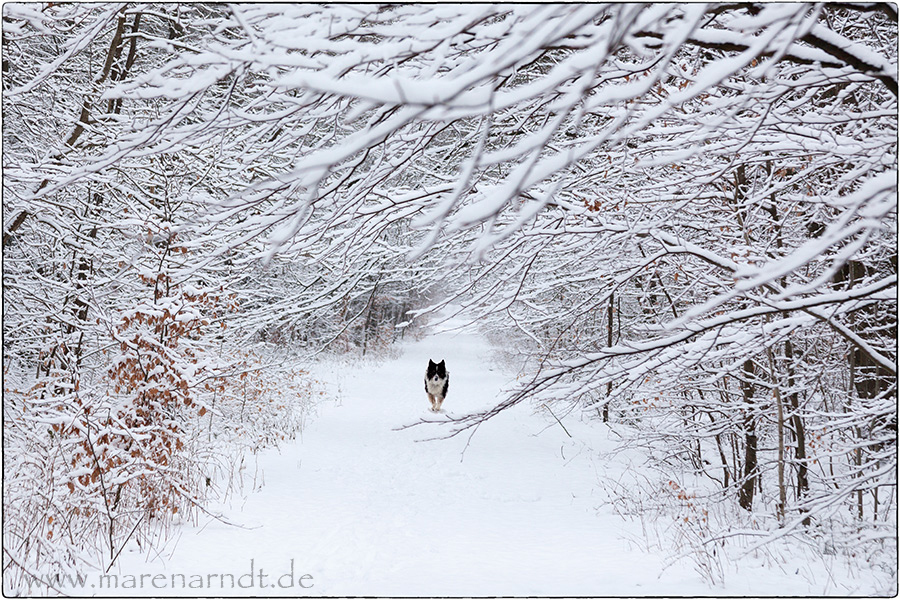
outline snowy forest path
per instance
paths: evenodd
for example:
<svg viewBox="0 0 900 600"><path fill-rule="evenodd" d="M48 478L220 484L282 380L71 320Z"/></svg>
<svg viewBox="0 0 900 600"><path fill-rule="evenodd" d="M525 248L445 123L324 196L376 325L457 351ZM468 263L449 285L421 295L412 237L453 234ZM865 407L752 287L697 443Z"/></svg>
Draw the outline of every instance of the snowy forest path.
<svg viewBox="0 0 900 600"><path fill-rule="evenodd" d="M245 458L244 493L234 493L223 505L210 507L220 518L202 514L196 523L182 523L151 548L138 549L133 542L111 571L119 577L119 588L91 590L100 595L299 596L462 597L485 596L650 596L759 595L834 593L828 569L810 566L803 557L774 567L765 560L743 560L740 569L729 569L727 587L712 586L691 559L676 559L647 540L655 535L678 536L666 518L655 523L652 513L624 520L611 506L606 492L645 469L642 453L611 452L620 442L612 429L576 413L522 403L505 410L477 428L452 437L444 416L432 413L423 387L427 360L445 360L451 377L444 414L459 416L495 406L516 377L498 364L495 349L475 330L451 319L419 340L405 342L386 359L328 359L316 364L310 374L326 392L298 439Z"/></svg>
<svg viewBox="0 0 900 600"><path fill-rule="evenodd" d="M255 587L229 589L230 579L216 579L191 593L209 594L435 596L509 595L643 595L680 589L672 577L657 578L662 560L629 547L627 523L607 510L598 513L597 464L576 428L586 424L566 422L573 439L549 416L521 404L482 424L470 439L469 431L452 438L434 439L451 431L440 424L402 428L421 419L441 420L430 412L423 381L428 359L446 359L451 382L444 409L455 416L495 405L511 377L493 364L490 345L477 333L444 328L403 346L401 356L381 361L321 364L315 375L337 390L332 400L323 401L297 441L258 455L258 490L219 509L231 525L204 517L197 527L186 525L148 561L137 551L119 561L120 572L195 574L230 573ZM689 576L692 590L704 589L696 576ZM176 589L159 589L153 593L178 593Z"/></svg>

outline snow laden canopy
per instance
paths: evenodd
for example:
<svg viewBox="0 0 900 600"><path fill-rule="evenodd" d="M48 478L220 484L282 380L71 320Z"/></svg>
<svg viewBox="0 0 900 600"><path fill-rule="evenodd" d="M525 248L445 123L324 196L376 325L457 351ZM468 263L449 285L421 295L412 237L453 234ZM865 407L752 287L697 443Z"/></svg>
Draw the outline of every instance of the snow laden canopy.
<svg viewBox="0 0 900 600"><path fill-rule="evenodd" d="M103 345L91 313L118 314L122 274L156 277L166 263L165 281L194 281L232 291L244 308L232 319L249 340L276 321L302 331L312 346L343 340L353 319L369 320L377 299L389 296L397 324L451 300L526 354L526 376L493 411L458 420L457 432L523 400L562 403L642 428L644 440L678 440L687 456L708 442L719 447L718 481L747 509L765 479L781 523L791 527L849 504L880 527L879 490L893 492L896 457L896 361L897 13L893 4L826 4L333 5L139 5L5 6L4 238L16 307L5 319L9 352L28 364L52 351L33 340L51 309L35 298L48 279L29 259L42 243L54 249L57 291L73 307L65 319L49 318L58 346L82 353L89 338ZM155 258L132 251L144 237L156 248Z"/></svg>

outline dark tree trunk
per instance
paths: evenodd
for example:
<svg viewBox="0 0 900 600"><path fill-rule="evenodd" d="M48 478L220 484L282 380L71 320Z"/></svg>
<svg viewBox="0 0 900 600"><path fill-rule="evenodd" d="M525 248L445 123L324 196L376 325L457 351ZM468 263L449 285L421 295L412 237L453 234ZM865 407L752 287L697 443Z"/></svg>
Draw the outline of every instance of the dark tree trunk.
<svg viewBox="0 0 900 600"><path fill-rule="evenodd" d="M809 487L804 423L799 413L799 396L796 390L795 385L793 359L793 347L790 340L785 340L785 356L787 360L788 386L791 391L788 397L791 410L791 422L795 437L796 444L795 455L797 467L797 495L798 499L808 493ZM803 524L809 524L807 519Z"/></svg>
<svg viewBox="0 0 900 600"><path fill-rule="evenodd" d="M740 490L739 499L740 506L746 510L751 510L757 476L757 439L753 409L753 399L754 387L751 381L754 373L753 361L748 359L743 366L744 376L741 381L741 387L746 406L744 419L745 431L745 449L743 479Z"/></svg>
<svg viewBox="0 0 900 600"><path fill-rule="evenodd" d="M607 344L609 348L613 345L613 308L614 296L611 294L609 298L609 302L607 312ZM612 382L607 382L607 402L603 405L602 422L609 422L609 397L611 396L612 388Z"/></svg>

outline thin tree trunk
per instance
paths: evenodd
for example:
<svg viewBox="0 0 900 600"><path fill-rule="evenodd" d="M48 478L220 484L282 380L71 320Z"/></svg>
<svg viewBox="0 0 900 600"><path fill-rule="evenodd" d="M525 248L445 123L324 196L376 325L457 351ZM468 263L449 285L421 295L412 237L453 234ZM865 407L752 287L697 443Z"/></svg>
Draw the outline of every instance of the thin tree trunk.
<svg viewBox="0 0 900 600"><path fill-rule="evenodd" d="M613 316L614 312L613 307L614 298L613 294L610 294L607 312L607 346L610 347L613 345ZM607 401L603 407L602 422L609 422L609 404L612 391L612 381L607 382Z"/></svg>
<svg viewBox="0 0 900 600"><path fill-rule="evenodd" d="M746 510L751 511L757 475L757 439L753 409L753 399L754 387L750 379L754 374L754 368L753 361L749 359L744 362L743 368L744 376L740 383L746 405L744 421L745 429L745 451L743 477L739 495L739 505Z"/></svg>
<svg viewBox="0 0 900 600"><path fill-rule="evenodd" d="M377 289L381 277L379 276L378 280L376 281L369 299L368 302L366 320L363 327L363 350L362 355L366 356L369 334L369 330L371 325L372 313L374 306Z"/></svg>
<svg viewBox="0 0 900 600"><path fill-rule="evenodd" d="M770 378L773 384L773 393L776 405L777 424L777 472L779 499L776 511L777 517L782 526L784 523L784 519L786 500L786 494L784 472L784 413L779 381L772 350L766 347L766 353L769 365L770 373Z"/></svg>
<svg viewBox="0 0 900 600"><path fill-rule="evenodd" d="M805 436L805 427L799 409L799 396L795 387L793 360L793 347L789 338L784 345L785 356L788 373L787 382L790 393L788 397L791 410L791 422L795 438L795 449L794 454L797 467L797 500L807 495L809 490L808 473ZM807 517L803 522L807 527L810 521Z"/></svg>
<svg viewBox="0 0 900 600"><path fill-rule="evenodd" d="M728 488L730 481L730 476L727 459L726 455L722 446L721 438L721 434L715 433L715 439L720 460L722 464L723 472L723 488ZM715 426L715 421L711 412L707 413L712 425ZM697 392L703 402L704 400L702 391L698 389Z"/></svg>

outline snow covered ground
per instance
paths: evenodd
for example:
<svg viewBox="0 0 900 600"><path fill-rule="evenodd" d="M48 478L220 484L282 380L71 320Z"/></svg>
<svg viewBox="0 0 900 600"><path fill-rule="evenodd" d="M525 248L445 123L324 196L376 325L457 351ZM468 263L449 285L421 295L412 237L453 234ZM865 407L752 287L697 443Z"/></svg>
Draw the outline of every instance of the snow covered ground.
<svg viewBox="0 0 900 600"><path fill-rule="evenodd" d="M847 593L826 572L801 565L764 566L748 558L738 572L728 572L724 587L712 587L687 563L664 568L664 558L640 549L641 524L623 520L604 504L597 483L627 467L598 459L596 449L612 444L604 427L564 417L571 439L545 410L519 405L481 426L470 441L467 433L448 439L421 441L450 431L433 424L397 430L422 418L439 418L429 412L422 381L428 359L446 359L451 378L445 409L454 415L491 406L510 377L492 364L490 346L473 331L440 331L404 346L399 358L350 366L333 362L320 365L315 376L325 378L335 397L322 403L300 439L279 449L262 452L247 477L257 476L256 489L218 509L234 526L203 516L197 526L184 524L170 540L147 553L130 547L105 579L89 574L83 590L68 589L75 594L148 595L480 596L813 595Z"/></svg>

